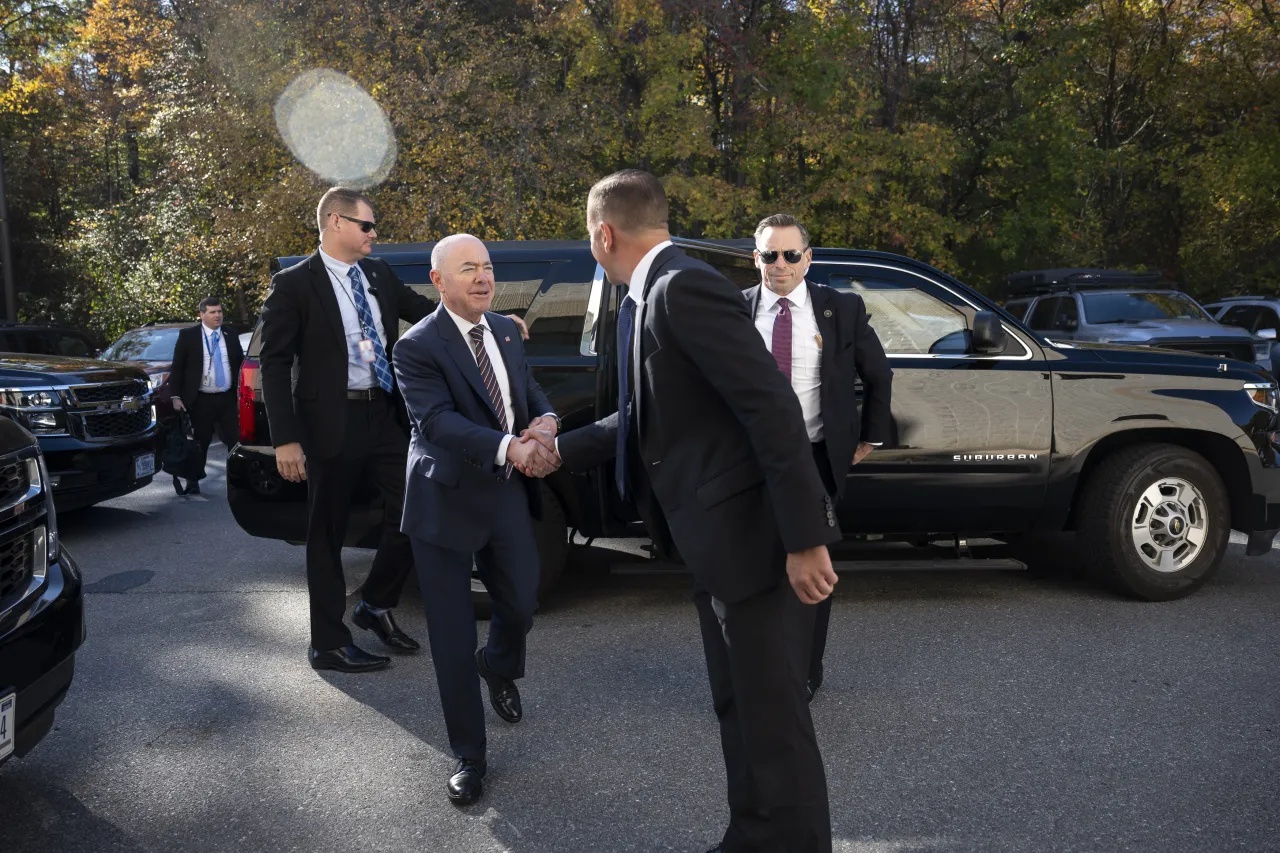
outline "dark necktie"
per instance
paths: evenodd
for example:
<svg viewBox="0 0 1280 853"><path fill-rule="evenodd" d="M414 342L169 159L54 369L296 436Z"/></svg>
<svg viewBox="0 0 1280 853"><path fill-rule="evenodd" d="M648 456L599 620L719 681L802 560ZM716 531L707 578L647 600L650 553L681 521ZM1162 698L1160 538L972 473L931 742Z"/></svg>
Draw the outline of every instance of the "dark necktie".
<svg viewBox="0 0 1280 853"><path fill-rule="evenodd" d="M619 494L624 500L627 495L626 460L627 443L631 422L631 393L630 382L631 374L629 365L636 303L632 298L624 297L619 308L617 336L618 350L618 424L615 463L615 479Z"/></svg>
<svg viewBox="0 0 1280 853"><path fill-rule="evenodd" d="M790 382L792 371L792 315L790 309L790 301L786 298L781 298L778 302L779 310L773 327L771 351L777 365Z"/></svg>
<svg viewBox="0 0 1280 853"><path fill-rule="evenodd" d="M505 435L510 432L506 415L500 387L484 344L485 327L480 324L471 329L470 335L478 367L492 406L498 420L501 429ZM509 477L512 469L512 463L508 462L504 470L504 476Z"/></svg>
<svg viewBox="0 0 1280 853"><path fill-rule="evenodd" d="M358 265L351 265L348 274L353 294L353 298L363 335L372 342L375 358L372 366L376 381L388 394L393 390L392 375L383 345L379 337L372 313L365 294Z"/></svg>

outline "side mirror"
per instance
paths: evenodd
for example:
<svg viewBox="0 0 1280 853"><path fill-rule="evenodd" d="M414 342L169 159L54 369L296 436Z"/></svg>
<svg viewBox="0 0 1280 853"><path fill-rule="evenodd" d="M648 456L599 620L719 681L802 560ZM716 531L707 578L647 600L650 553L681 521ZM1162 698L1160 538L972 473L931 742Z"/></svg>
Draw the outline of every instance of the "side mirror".
<svg viewBox="0 0 1280 853"><path fill-rule="evenodd" d="M1277 330L1272 328L1260 330L1256 333L1258 337L1268 340L1276 340L1277 336Z"/></svg>
<svg viewBox="0 0 1280 853"><path fill-rule="evenodd" d="M975 313L973 320L973 324L971 340L974 353L983 354L992 354L1001 352L1005 349L1007 341L1006 333L998 317L994 312L982 310Z"/></svg>

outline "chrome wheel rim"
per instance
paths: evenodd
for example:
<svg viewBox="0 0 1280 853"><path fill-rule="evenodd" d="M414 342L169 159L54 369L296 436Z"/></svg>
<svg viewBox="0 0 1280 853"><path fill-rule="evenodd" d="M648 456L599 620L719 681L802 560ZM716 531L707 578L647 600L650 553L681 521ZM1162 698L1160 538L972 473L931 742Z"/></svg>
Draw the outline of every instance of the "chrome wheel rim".
<svg viewBox="0 0 1280 853"><path fill-rule="evenodd" d="M1150 485L1139 497L1132 516L1131 531L1132 540L1139 556L1148 567L1157 572L1172 573L1186 568L1200 554L1207 539L1208 525L1205 499L1199 490L1189 482L1180 478L1165 477Z"/></svg>

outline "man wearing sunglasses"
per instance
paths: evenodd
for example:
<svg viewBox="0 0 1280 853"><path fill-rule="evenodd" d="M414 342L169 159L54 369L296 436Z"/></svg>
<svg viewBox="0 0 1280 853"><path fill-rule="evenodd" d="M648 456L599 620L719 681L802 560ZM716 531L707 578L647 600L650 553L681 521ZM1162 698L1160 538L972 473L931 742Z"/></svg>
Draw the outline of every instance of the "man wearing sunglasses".
<svg viewBox="0 0 1280 853"><path fill-rule="evenodd" d="M828 493L837 501L843 495L849 470L890 437L890 405L892 372L879 339L870 325L862 297L804 280L812 260L808 232L795 216L776 214L761 220L755 231L755 261L763 283L745 292L757 329L799 399L816 464ZM807 684L810 701L822 683L824 655L832 601L831 596L818 603ZM855 378L861 378L866 393L861 415L855 393Z"/></svg>
<svg viewBox="0 0 1280 853"><path fill-rule="evenodd" d="M373 632L387 647L404 654L419 650L419 643L399 629L391 614L414 563L410 539L400 531L408 447L407 414L394 378L393 354L402 320L414 325L433 311L433 303L404 284L386 261L370 257L377 234L373 207L368 197L348 188L332 188L323 195L316 210L321 247L304 261L275 275L262 311L261 375L264 399L279 471L286 480L308 484L308 513L306 557L311 629L310 664L316 669L363 672L387 666L391 659L359 649L344 621L346 584L340 557L345 538L352 494L359 483L373 481L384 502L382 533L373 564L351 618L354 625ZM523 337L528 335L523 323L517 319Z"/></svg>

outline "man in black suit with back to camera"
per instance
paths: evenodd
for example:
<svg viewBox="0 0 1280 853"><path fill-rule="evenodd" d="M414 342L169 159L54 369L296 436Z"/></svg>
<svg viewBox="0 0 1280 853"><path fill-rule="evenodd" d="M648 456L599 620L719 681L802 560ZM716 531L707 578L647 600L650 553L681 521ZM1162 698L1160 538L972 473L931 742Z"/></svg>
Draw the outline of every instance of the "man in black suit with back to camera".
<svg viewBox="0 0 1280 853"><path fill-rule="evenodd" d="M713 701L719 721L728 785L730 823L717 850L830 853L831 833L825 773L804 690L817 603L829 596L837 580L825 545L840 538L831 500L815 467L799 403L756 331L742 291L705 263L690 258L669 242L667 198L660 182L648 172L627 170L606 177L592 188L586 206L592 253L614 283L629 285L618 311L619 411L603 421L563 434L557 444L565 468L584 471L613 459L616 489L635 506L656 546L666 554L678 553L708 595L698 606Z"/></svg>
<svg viewBox="0 0 1280 853"><path fill-rule="evenodd" d="M310 664L316 669L362 672L384 667L391 659L359 649L343 620L347 590L341 560L352 492L361 480L372 479L385 504L381 541L351 619L398 652L415 652L420 644L400 630L391 615L413 564L410 542L400 530L408 440L391 364L401 319L414 324L432 312L433 303L403 284L385 260L369 258L377 233L371 201L353 189L333 188L326 192L316 208L321 247L302 262L276 274L262 310L261 384L279 471L285 479L308 484L306 560L311 629Z"/></svg>
<svg viewBox="0 0 1280 853"><path fill-rule="evenodd" d="M200 473L183 488L178 477L173 477L175 491L180 495L199 495L208 450L215 432L229 450L239 439L238 403L236 395L237 381L244 354L234 329L223 325L223 310L219 298L209 297L201 301L199 307L200 322L179 332L175 347L171 373L172 403L175 411L188 411L195 436L201 447Z"/></svg>
<svg viewBox="0 0 1280 853"><path fill-rule="evenodd" d="M754 258L763 283L744 292L758 331L799 399L814 458L828 494L838 502L845 491L849 470L890 437L892 371L861 296L806 281L805 275L813 259L807 229L793 216L779 213L761 220L756 229ZM807 697L811 700L823 682L823 664L832 600L829 596L818 605L807 687ZM854 381L860 376L865 387L865 403L860 416Z"/></svg>

